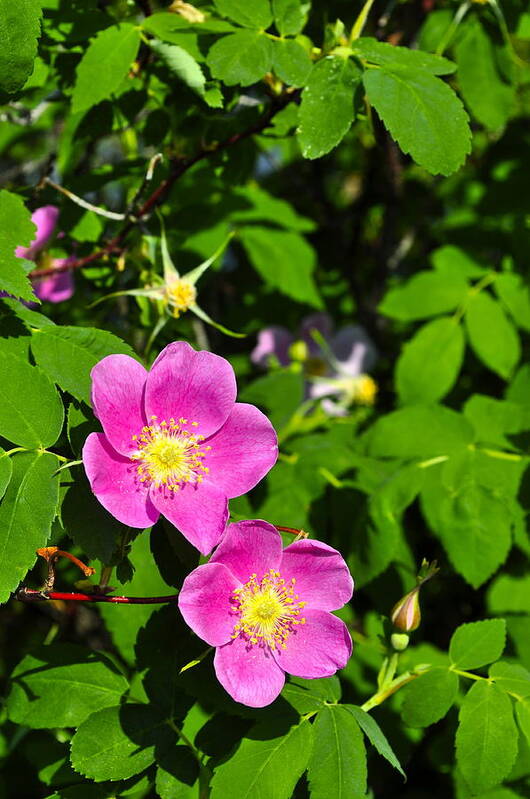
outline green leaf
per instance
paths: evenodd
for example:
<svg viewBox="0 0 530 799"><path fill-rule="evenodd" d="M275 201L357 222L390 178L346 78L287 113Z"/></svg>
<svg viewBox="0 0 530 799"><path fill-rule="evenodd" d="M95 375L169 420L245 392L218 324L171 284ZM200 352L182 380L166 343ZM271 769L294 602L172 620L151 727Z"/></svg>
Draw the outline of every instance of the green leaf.
<svg viewBox="0 0 530 799"><path fill-rule="evenodd" d="M128 23L121 23L99 32L97 36L92 40L77 68L77 76L72 98L72 114L84 111L110 97L118 88L127 75L132 64L137 54L140 43L140 32L136 26Z"/></svg>
<svg viewBox="0 0 530 799"><path fill-rule="evenodd" d="M362 74L360 70L352 61L334 56L327 56L314 65L302 94L299 116L298 140L304 157L310 159L318 158L331 151L343 138L348 131L354 119L354 95Z"/></svg>
<svg viewBox="0 0 530 799"><path fill-rule="evenodd" d="M526 698L530 697L530 672L522 666L516 663L509 663L502 660L491 665L489 669L489 677L494 679L496 685L506 692L514 695L519 698Z"/></svg>
<svg viewBox="0 0 530 799"><path fill-rule="evenodd" d="M0 447L0 500L4 495L12 475L12 463L10 457L5 454L5 450Z"/></svg>
<svg viewBox="0 0 530 799"><path fill-rule="evenodd" d="M520 359L521 353L521 347L518 335L513 325L507 318L499 303L494 300L488 293L483 291L476 294L470 299L465 316L466 325L471 345L475 353L482 363L503 378L508 379Z"/></svg>
<svg viewBox="0 0 530 799"><path fill-rule="evenodd" d="M449 654L453 667L464 670L475 669L493 662L500 658L505 647L506 631L506 622L502 619L490 619L481 621L460 625L453 634L450 643Z"/></svg>
<svg viewBox="0 0 530 799"><path fill-rule="evenodd" d="M162 799L196 799L198 792L197 780L199 771L199 766L191 750L186 746L178 745L163 757L157 756L156 793Z"/></svg>
<svg viewBox="0 0 530 799"><path fill-rule="evenodd" d="M465 342L461 326L451 318L445 317L430 322L423 326L405 346L396 366L396 384L398 395L402 403L407 404L435 402L445 396L455 384L461 368L464 354Z"/></svg>
<svg viewBox="0 0 530 799"><path fill-rule="evenodd" d="M445 455L464 447L473 440L473 429L464 416L446 407L434 405L409 407L398 410L379 418L367 435L369 454L376 457L418 458Z"/></svg>
<svg viewBox="0 0 530 799"><path fill-rule="evenodd" d="M120 339L107 331L90 328L67 326L54 326L37 331L32 335L31 348L37 364L59 385L62 390L67 391L78 400L90 403L91 380L90 373L95 364L108 355L117 353L136 357L134 351Z"/></svg>
<svg viewBox="0 0 530 799"><path fill-rule="evenodd" d="M365 796L367 788L366 782L367 778L366 753L363 736L353 715L345 708L339 705L325 707L319 712L313 727L313 752L308 764L308 777L311 799L347 799L358 799Z"/></svg>
<svg viewBox="0 0 530 799"><path fill-rule="evenodd" d="M35 728L78 726L93 712L119 703L121 697L128 688L128 682L104 655L73 644L54 644L50 646L44 646L23 658L11 675L11 688L6 701L6 705L9 717L13 722Z"/></svg>
<svg viewBox="0 0 530 799"><path fill-rule="evenodd" d="M525 331L530 332L530 289L519 274L512 273L502 273L497 276L494 285L495 292L508 309L516 324Z"/></svg>
<svg viewBox="0 0 530 799"><path fill-rule="evenodd" d="M203 99L207 101L209 105L206 88L206 79L200 66L194 58L186 50L181 47L176 45L163 43L156 40L151 40L149 44L151 48L169 68L171 72L175 75L193 91ZM215 107L222 107L222 101L214 106Z"/></svg>
<svg viewBox="0 0 530 799"><path fill-rule="evenodd" d="M403 688L404 701L401 710L402 717L405 724L412 727L425 727L435 723L445 716L453 704L457 695L459 682L458 677L454 672L443 668L434 668L417 678Z"/></svg>
<svg viewBox="0 0 530 799"><path fill-rule="evenodd" d="M516 758L518 733L514 722L511 699L495 685L480 680L471 687L462 704L459 716L460 723L456 735L456 752L458 765L465 779L473 793L480 793L489 789L500 783L509 773Z"/></svg>
<svg viewBox="0 0 530 799"><path fill-rule="evenodd" d="M41 4L38 0L0 0L0 91L10 93L17 92L22 87L33 70L34 59L37 53L37 41L40 35L40 25L42 13Z"/></svg>
<svg viewBox="0 0 530 799"><path fill-rule="evenodd" d="M31 284L25 274L35 266L33 262L15 256L15 250L17 246L29 246L35 237L36 231L36 226L31 220L31 215L24 205L22 198L3 189L0 193L0 256L2 265L0 277L0 290L8 292L16 298L20 297L25 300L36 300Z"/></svg>
<svg viewBox="0 0 530 799"><path fill-rule="evenodd" d="M300 0L272 0L272 7L275 24L281 36L298 34L304 26L307 18L307 12L310 6L310 2L301 3Z"/></svg>
<svg viewBox="0 0 530 799"><path fill-rule="evenodd" d="M488 606L491 612L495 614L502 613L530 613L530 575L519 577L514 577L508 574L501 574L492 585L489 591L488 598Z"/></svg>
<svg viewBox="0 0 530 799"><path fill-rule="evenodd" d="M299 778L306 769L310 754L312 742L312 730L308 720L292 727L284 734L278 734L279 718L254 725L243 739L239 747L231 759L218 766L212 781L211 799L224 799L232 795L236 785L238 799L290 799L295 786Z"/></svg>
<svg viewBox="0 0 530 799"><path fill-rule="evenodd" d="M473 394L466 402L463 409L466 417L470 420L474 427L477 440L485 443L494 444L501 447L513 448L505 435L518 433L530 427L530 410L514 402L499 400L489 396L480 394Z"/></svg>
<svg viewBox="0 0 530 799"><path fill-rule="evenodd" d="M316 264L316 252L303 237L293 232L257 226L249 226L241 229L239 235L252 265L267 283L293 299L310 305L316 308L322 308L322 302L313 279L313 274Z"/></svg>
<svg viewBox="0 0 530 799"><path fill-rule="evenodd" d="M65 530L72 539L82 550L90 560L98 559L103 563L109 563L118 543L120 537L126 528L105 510L95 497L84 474L80 474L72 469L77 479L67 488L61 507L61 518ZM76 470L82 470L82 466L77 466ZM128 622L123 621L125 628Z"/></svg>
<svg viewBox="0 0 530 799"><path fill-rule="evenodd" d="M466 252L460 248L452 245L445 245L433 251L430 255L430 259L434 268L438 271L454 278L458 279L462 277L467 278L479 278L487 274L490 270L482 266Z"/></svg>
<svg viewBox="0 0 530 799"><path fill-rule="evenodd" d="M514 86L503 82L497 66L495 52L491 41L483 27L475 16L472 24L465 25L465 32L456 45L456 58L458 66L458 85L465 102L475 118L490 130L497 131L505 126L515 105Z"/></svg>
<svg viewBox="0 0 530 799"><path fill-rule="evenodd" d="M46 545L50 532L58 501L58 477L53 475L57 467L57 459L52 455L40 453L19 453L12 457L13 474L0 508L0 603L5 602L34 563L36 558L35 550Z"/></svg>
<svg viewBox="0 0 530 799"><path fill-rule="evenodd" d="M199 34L204 33L227 33L235 30L234 26L223 20L212 18L207 18L202 22L192 23L177 13L160 11L152 14L141 21L142 29L162 40L177 44L181 44L182 36L188 34L195 33Z"/></svg>
<svg viewBox="0 0 530 799"><path fill-rule="evenodd" d="M269 0L253 0L251 5L245 0L214 0L214 4L220 14L246 27L258 29L265 29L272 23L272 15Z"/></svg>
<svg viewBox="0 0 530 799"><path fill-rule="evenodd" d="M373 717L359 707L354 705L344 705L343 707L352 714L367 737L380 755L386 759L389 763L405 777L405 774L401 766L386 737Z"/></svg>
<svg viewBox="0 0 530 799"><path fill-rule="evenodd" d="M213 77L221 80L228 86L238 85L246 86L260 81L271 68L272 60L272 41L258 31L240 30L235 33L225 36L219 40L210 48L207 58L207 62Z"/></svg>
<svg viewBox="0 0 530 799"><path fill-rule="evenodd" d="M394 319L401 321L413 321L427 318L455 310L466 297L469 286L464 276L460 277L436 271L424 271L416 274L405 283L390 289L378 307L379 312Z"/></svg>
<svg viewBox="0 0 530 799"><path fill-rule="evenodd" d="M273 40L272 63L273 69L281 80L290 85L296 87L300 87L305 85L312 67L312 63L308 54L300 44L294 40L290 39L286 40Z"/></svg>
<svg viewBox="0 0 530 799"><path fill-rule="evenodd" d="M320 710L327 705L328 702L337 702L340 698L340 683L336 677L328 678L322 678L314 680L305 680L302 678L291 677L289 682L285 684L281 696L301 715L307 713Z"/></svg>
<svg viewBox="0 0 530 799"><path fill-rule="evenodd" d="M518 724L528 743L530 746L530 702L527 700L523 701L517 701L515 708L516 716Z"/></svg>
<svg viewBox="0 0 530 799"><path fill-rule="evenodd" d="M2 380L0 384L0 434L16 444L28 448L48 447L55 443L61 432L64 415L63 405L53 384L47 375L40 369L15 356L5 353L2 357Z"/></svg>
<svg viewBox="0 0 530 799"><path fill-rule="evenodd" d="M433 75L442 75L449 74L455 71L456 65L447 59L442 57L406 47L395 46L385 42L381 42L371 37L363 37L352 42L353 53L362 59L377 65L395 65L424 71Z"/></svg>
<svg viewBox="0 0 530 799"><path fill-rule="evenodd" d="M365 71L363 79L369 101L375 108L392 137L396 140L403 152L410 154L415 161L433 174L450 175L461 166L470 150L470 131L467 117L461 102L451 88L441 80L424 71L387 65Z"/></svg>
<svg viewBox="0 0 530 799"><path fill-rule="evenodd" d="M172 734L163 715L156 709L147 705L132 704L104 708L90 715L79 727L71 742L71 762L74 769L87 777L96 781L126 779L139 773L152 764L155 758L155 748L163 744L170 745Z"/></svg>

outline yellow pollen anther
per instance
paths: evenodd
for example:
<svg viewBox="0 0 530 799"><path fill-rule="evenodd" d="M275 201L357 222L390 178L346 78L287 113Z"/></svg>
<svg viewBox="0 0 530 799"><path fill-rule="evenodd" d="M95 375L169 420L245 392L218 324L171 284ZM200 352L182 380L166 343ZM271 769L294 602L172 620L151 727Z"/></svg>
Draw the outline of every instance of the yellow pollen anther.
<svg viewBox="0 0 530 799"><path fill-rule="evenodd" d="M378 389L377 383L369 375L363 374L357 380L354 391L354 399L357 403L370 406L374 404L375 399Z"/></svg>
<svg viewBox="0 0 530 799"><path fill-rule="evenodd" d="M171 309L174 317L178 318L180 314L188 310L195 302L197 294L195 287L190 281L185 278L176 278L165 286L165 292L164 299Z"/></svg>
<svg viewBox="0 0 530 799"><path fill-rule="evenodd" d="M232 596L232 611L240 616L234 627L232 638L242 635L249 644L267 646L272 649L285 648L286 641L296 625L304 623L305 619L299 618L300 611L306 603L299 601L293 590L294 579L286 583L278 571L271 569L258 581L256 574L252 574L246 584L235 590Z"/></svg>

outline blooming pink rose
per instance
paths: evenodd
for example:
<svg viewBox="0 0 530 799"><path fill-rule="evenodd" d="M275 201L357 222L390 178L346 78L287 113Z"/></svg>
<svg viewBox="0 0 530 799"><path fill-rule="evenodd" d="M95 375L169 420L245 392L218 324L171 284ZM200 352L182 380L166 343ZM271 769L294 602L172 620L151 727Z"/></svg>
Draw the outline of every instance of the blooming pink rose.
<svg viewBox="0 0 530 799"><path fill-rule="evenodd" d="M137 528L148 528L163 514L204 554L209 553L222 537L228 517L228 499L244 494L256 485L276 462L278 451L276 434L268 418L252 405L236 402L236 382L232 367L226 359L205 351L196 352L186 342L174 342L161 352L149 372L133 358L119 354L104 357L92 370L92 406L105 432L89 434L83 449L83 463L94 494L105 508L122 523Z"/></svg>
<svg viewBox="0 0 530 799"><path fill-rule="evenodd" d="M30 260L37 261L42 251L48 244L54 233L59 213L59 208L50 205L38 208L32 215L31 219L37 227L36 236L29 247L16 247L15 256ZM34 290L37 297L42 300L57 303L68 299L73 295L74 289L73 279L70 272L61 272L54 276L34 281ZM64 259L50 259L49 266L53 268L72 262L76 259L72 257ZM39 264L44 268L46 264Z"/></svg>
<svg viewBox="0 0 530 799"><path fill-rule="evenodd" d="M282 690L286 672L304 678L328 677L345 666L351 654L352 642L345 623L329 612L343 606L352 596L353 582L346 564L340 553L326 544L313 540L298 540L283 550L281 536L273 526L265 521L256 520L231 524L209 563L198 567L185 580L179 595L178 604L184 619L195 633L216 649L214 664L217 677L228 693L237 701L252 707L262 707L272 702Z"/></svg>

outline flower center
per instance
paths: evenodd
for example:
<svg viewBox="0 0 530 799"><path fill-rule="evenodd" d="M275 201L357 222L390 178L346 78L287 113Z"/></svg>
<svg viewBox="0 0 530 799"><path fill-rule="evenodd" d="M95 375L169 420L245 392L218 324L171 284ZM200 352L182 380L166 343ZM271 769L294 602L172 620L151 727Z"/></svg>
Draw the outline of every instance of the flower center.
<svg viewBox="0 0 530 799"><path fill-rule="evenodd" d="M259 581L254 573L246 584L235 590L231 598L233 612L238 614L239 618L234 627L233 638L244 637L250 645L266 645L273 649L286 648L286 641L295 626L305 623L305 619L300 617L300 610L307 604L300 600L294 589L295 579L286 584L279 572L271 569Z"/></svg>
<svg viewBox="0 0 530 799"><path fill-rule="evenodd" d="M167 303L172 309L174 317L178 318L181 313L187 311L195 302L197 294L195 287L192 283L184 278L176 278L165 287L165 298Z"/></svg>
<svg viewBox="0 0 530 799"><path fill-rule="evenodd" d="M151 425L143 427L141 433L132 437L133 444L135 448L130 455L131 460L137 464L137 472L141 482L147 482L157 487L164 486L173 491L179 490L186 483L198 484L202 482L204 474L208 474L209 470L203 463L203 459L211 447L202 445L203 436L194 432L190 433L186 428L187 425L194 428L198 427L198 423L181 418L177 421L173 418L159 422L156 416L151 416Z"/></svg>

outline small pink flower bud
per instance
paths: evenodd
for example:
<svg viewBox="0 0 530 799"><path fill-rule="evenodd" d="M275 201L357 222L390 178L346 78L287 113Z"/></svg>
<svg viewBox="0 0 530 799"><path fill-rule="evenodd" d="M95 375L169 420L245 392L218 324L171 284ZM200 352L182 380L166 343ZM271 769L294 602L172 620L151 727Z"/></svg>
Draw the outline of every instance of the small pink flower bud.
<svg viewBox="0 0 530 799"><path fill-rule="evenodd" d="M421 620L421 615L419 601L419 586L417 586L398 601L392 610L390 616L394 626L403 632L408 633L414 631L419 627Z"/></svg>

